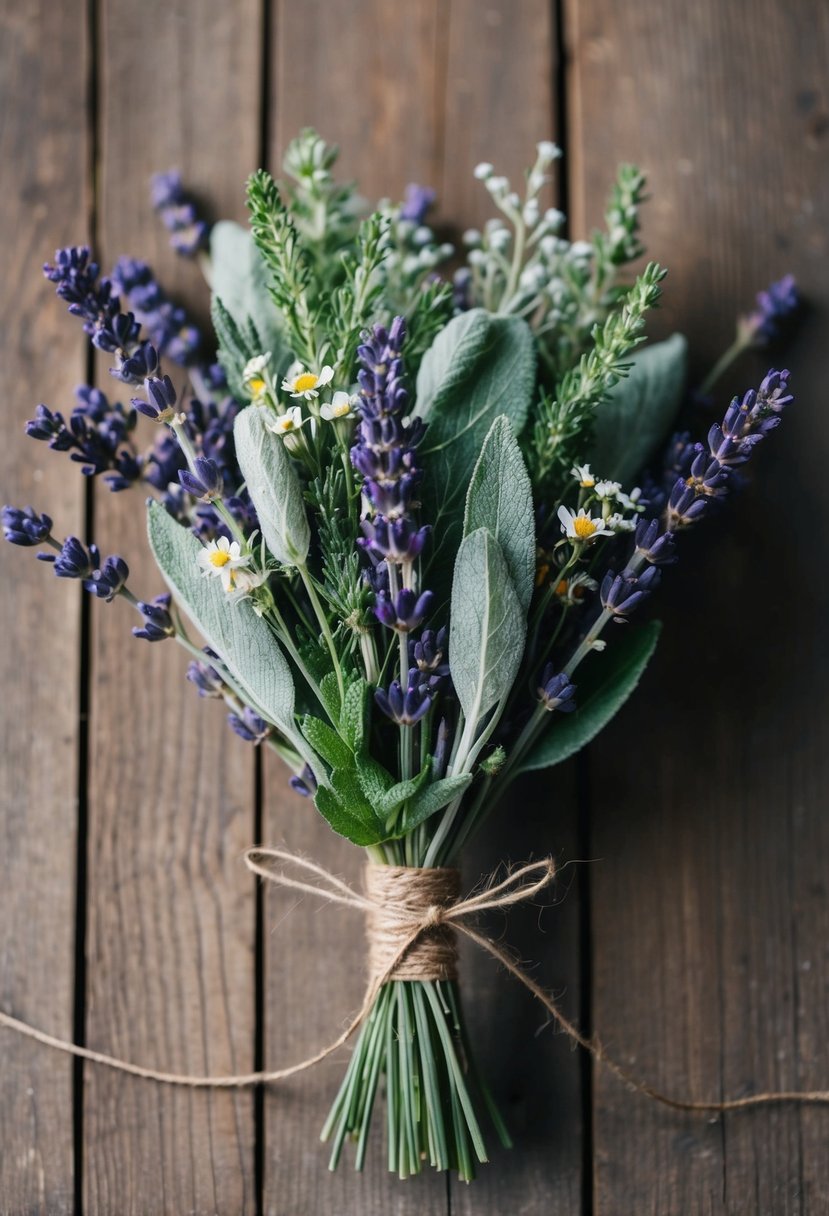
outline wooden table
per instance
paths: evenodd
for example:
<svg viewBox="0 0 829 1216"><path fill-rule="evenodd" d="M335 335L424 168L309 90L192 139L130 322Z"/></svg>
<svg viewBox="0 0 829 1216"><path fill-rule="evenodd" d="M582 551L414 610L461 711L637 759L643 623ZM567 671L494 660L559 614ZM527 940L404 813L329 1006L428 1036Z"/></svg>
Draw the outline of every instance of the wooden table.
<svg viewBox="0 0 829 1216"><path fill-rule="evenodd" d="M342 168L373 198L419 180L438 189L441 221L464 226L484 221L488 199L470 171L484 157L516 177L539 138L555 137L567 151L557 189L575 234L597 223L616 162L633 159L647 170L654 194L645 218L649 253L671 267L653 336L687 331L699 376L729 338L735 316L771 278L794 271L812 307L786 357L800 398L758 463L755 481L728 516L688 541L662 595L667 636L637 698L583 761L526 788L467 859L470 879L498 861L551 851L565 863L555 901L513 914L507 934L567 1009L640 1076L673 1094L715 1098L766 1089L829 1087L829 819L826 790L829 761L827 306L829 8L823 2L542 0L284 0L119 0L2 2L0 33L0 161L3 165L0 394L6 424L0 458L3 499L47 509L59 526L129 556L135 586L148 598L162 589L146 553L141 495L109 495L21 432L39 399L66 410L75 384L101 371L38 271L58 243L91 242L106 266L121 252L147 257L170 288L204 317L207 298L196 267L175 260L146 200L150 172L175 165L220 215L243 217L243 179L258 163L276 167L288 139L307 123L343 146ZM258 895L239 857L251 841L286 842L353 878L358 861L304 802L287 793L283 773L228 732L219 707L198 703L178 651L131 640L129 608L95 604L20 552L5 549L2 581L4 768L0 846L0 1006L40 1027L142 1063L198 1073L276 1067L322 1045L359 1001L362 926L312 902ZM574 1052L528 997L484 958L468 957L465 982L472 1024L520 1147L497 1155L472 1188L432 1176L402 1184L386 1176L379 1143L364 1174L329 1174L317 1134L343 1059L261 1094L186 1092L123 1077L0 1032L0 1212L438 1215L829 1213L829 1110L786 1106L712 1120L672 1113L632 1093ZM756 383L772 356L746 357L719 397Z"/></svg>

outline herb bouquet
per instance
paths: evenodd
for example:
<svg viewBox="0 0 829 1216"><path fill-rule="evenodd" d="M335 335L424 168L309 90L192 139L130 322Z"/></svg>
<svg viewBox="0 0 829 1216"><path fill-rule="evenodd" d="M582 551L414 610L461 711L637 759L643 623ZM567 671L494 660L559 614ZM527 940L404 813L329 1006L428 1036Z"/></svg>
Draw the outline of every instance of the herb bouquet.
<svg viewBox="0 0 829 1216"><path fill-rule="evenodd" d="M288 149L282 183L258 171L247 185L252 229L202 221L175 173L155 178L152 199L179 253L200 259L211 287L215 340L207 339L165 295L147 264L124 258L102 279L87 248L62 249L46 272L97 348L113 357L112 377L134 395L126 407L93 386L81 388L69 417L41 405L26 429L119 491L148 485L149 542L170 592L143 602L130 589L127 563L73 537L57 541L49 518L30 509L3 508L4 534L14 544L46 547L37 556L105 601L128 600L143 618L134 634L154 644L173 637L192 655L187 675L202 697L223 699L236 734L280 753L294 789L311 799L334 830L367 852L375 991L323 1134L332 1141L332 1166L350 1138L361 1167L380 1080L385 1079L389 1167L405 1178L430 1164L469 1179L486 1156L483 1117L509 1142L464 1028L451 931L437 922L401 953L393 925L402 907L414 915L455 901L460 850L520 773L557 764L593 739L633 690L657 642L658 622L621 629L656 588L680 532L716 510L742 467L790 400L787 372L774 372L730 406L700 444L681 433L661 452L684 397L686 343L680 336L641 349L646 313L657 302L664 271L652 263L630 284L619 273L642 253L638 233L644 178L631 166L621 169L607 209L607 230L573 243L563 237L564 216L539 204L557 148L542 142L521 198L488 164L475 169L497 212L483 232L465 233L466 260L450 281L436 269L453 254L425 223L431 192L411 186L402 206L384 202L366 219L354 190L333 179L334 150L306 131ZM715 374L749 345L762 343L796 300L786 279L762 295ZM156 425L155 441L146 452L137 441L138 420ZM193 623L205 648L186 631L181 613Z"/></svg>

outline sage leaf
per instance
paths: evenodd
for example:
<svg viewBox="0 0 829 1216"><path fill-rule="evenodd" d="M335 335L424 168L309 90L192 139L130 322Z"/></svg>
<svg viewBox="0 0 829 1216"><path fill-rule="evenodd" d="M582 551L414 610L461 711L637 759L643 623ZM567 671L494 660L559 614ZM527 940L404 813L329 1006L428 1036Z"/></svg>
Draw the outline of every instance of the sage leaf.
<svg viewBox="0 0 829 1216"><path fill-rule="evenodd" d="M218 579L203 577L197 560L202 546L191 531L172 518L160 503L152 502L148 511L148 530L151 549L164 578L182 608L207 643L221 658L253 707L262 717L281 728L290 737L294 737L294 684L288 664L277 641L267 623L257 616L248 600L231 601Z"/></svg>
<svg viewBox="0 0 829 1216"><path fill-rule="evenodd" d="M315 792L315 803L317 808L335 832L359 846L364 847L379 843L384 837L383 827L373 814L366 813L364 804L357 806L346 797L341 796L322 786Z"/></svg>
<svg viewBox="0 0 829 1216"><path fill-rule="evenodd" d="M299 479L282 440L267 428L266 422L271 415L267 407L252 405L240 411L233 426L237 460L246 483L248 492L256 510L262 534L271 553L281 564L289 566L304 566L309 550L311 534Z"/></svg>
<svg viewBox="0 0 829 1216"><path fill-rule="evenodd" d="M496 540L486 528L480 528L463 539L455 563L451 604L449 658L455 690L468 722L479 723L512 687L523 653L526 629L526 614L513 587L506 561Z"/></svg>
<svg viewBox="0 0 829 1216"><path fill-rule="evenodd" d="M348 767L353 761L352 754L348 746L333 729L320 719L309 714L302 718L300 725L303 734L316 753L328 765L329 769Z"/></svg>
<svg viewBox="0 0 829 1216"><path fill-rule="evenodd" d="M589 461L599 476L627 484L636 478L667 438L680 407L686 379L687 357L687 342L683 335L675 334L667 340L643 347L632 354L630 373L611 389L607 400L597 409L595 417L595 442Z"/></svg>
<svg viewBox="0 0 829 1216"><path fill-rule="evenodd" d="M515 434L520 434L531 404L535 382L535 347L530 329L521 318L496 316L477 308L455 318L441 331L423 358L418 375L415 412L428 422L428 430L418 451L424 472L421 490L422 522L432 525L432 539L425 553L429 572L426 584L436 593L438 607L449 599L449 572L462 535L466 491L485 438L495 417L504 413L510 420Z"/></svg>
<svg viewBox="0 0 829 1216"><path fill-rule="evenodd" d="M405 836L421 823L451 802L472 783L472 774L461 774L444 778L422 787L406 804L401 820L396 830L396 835Z"/></svg>
<svg viewBox="0 0 829 1216"><path fill-rule="evenodd" d="M485 526L500 546L521 606L527 612L533 592L535 573L535 526L531 482L518 444L507 415L500 415L492 424L474 469L467 496L464 523L464 535Z"/></svg>
<svg viewBox="0 0 829 1216"><path fill-rule="evenodd" d="M271 353L271 370L276 377L284 373L292 357L285 338L282 320L273 302L267 286L267 269L250 231L233 221L218 221L210 231L210 284L214 297L218 298L242 334L247 334L250 322L254 323L260 346L253 354Z"/></svg>
<svg viewBox="0 0 829 1216"><path fill-rule="evenodd" d="M573 755L590 742L612 719L635 689L656 647L661 629L660 621L651 621L613 639L606 652L594 654L586 660L584 669L579 669L577 681L577 711L566 715L551 713L549 726L526 758L519 763L517 772L551 767Z"/></svg>

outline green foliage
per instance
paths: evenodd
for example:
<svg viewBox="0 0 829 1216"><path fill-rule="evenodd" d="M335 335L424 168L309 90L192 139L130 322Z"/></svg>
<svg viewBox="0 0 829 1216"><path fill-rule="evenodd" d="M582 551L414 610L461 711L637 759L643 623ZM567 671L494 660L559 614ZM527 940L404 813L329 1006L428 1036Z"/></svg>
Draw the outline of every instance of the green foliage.
<svg viewBox="0 0 829 1216"><path fill-rule="evenodd" d="M235 400L243 403L248 397L248 391L244 384L243 377L244 368L249 360L259 353L258 333L249 323L245 325L245 333L239 326L225 307L221 299L214 292L211 305L211 315L217 339L217 354L218 360L225 373L230 390Z"/></svg>
<svg viewBox="0 0 829 1216"><path fill-rule="evenodd" d="M301 566L306 562L311 536L307 514L296 469L285 449L283 440L266 428L270 413L267 407L251 405L239 413L234 424L234 438L237 459L258 517L261 530L271 554L284 566Z"/></svg>
<svg viewBox="0 0 829 1216"><path fill-rule="evenodd" d="M220 221L213 226L210 237L210 283L214 299L220 300L223 310L235 323L239 334L255 334L258 340L249 356L270 352L272 366L276 374L282 374L290 362L291 354L286 344L281 317L274 306L268 290L266 266L250 232L233 221ZM246 394L237 398L244 402ZM237 375L241 376L242 363Z"/></svg>
<svg viewBox="0 0 829 1216"><path fill-rule="evenodd" d="M554 397L542 396L527 452L533 483L543 496L556 497L555 491L573 463L582 455L589 444L596 409L606 400L611 389L629 371L631 351L644 340L643 332L646 312L659 300L659 285L666 272L655 263L650 263L628 292L621 306L611 312L602 326L594 327L592 348L582 356L577 366L566 372L557 386Z"/></svg>
<svg viewBox="0 0 829 1216"><path fill-rule="evenodd" d="M532 488L523 458L508 418L501 414L493 423L487 435L472 476L466 500L464 534L468 535L480 528L486 528L498 543L505 559L513 585L522 608L526 614L533 593L535 569L535 532Z"/></svg>
<svg viewBox="0 0 829 1216"><path fill-rule="evenodd" d="M197 560L202 547L192 532L173 519L159 503L151 502L148 511L148 530L151 549L164 578L182 608L209 646L220 656L244 694L246 700L262 717L278 726L289 737L294 736L294 684L288 664L267 623L255 613L250 601L231 602L218 580L202 576Z"/></svg>
<svg viewBox="0 0 829 1216"><path fill-rule="evenodd" d="M606 653L591 656L578 681L578 708L573 714L563 715L550 712L550 723L534 747L518 766L518 772L553 767L582 749L609 723L635 689L656 647L661 629L661 622L652 621L640 627L624 627L628 631L613 640Z"/></svg>
<svg viewBox="0 0 829 1216"><path fill-rule="evenodd" d="M632 354L629 374L611 389L606 400L597 409L595 421L595 443L591 455L592 466L601 476L629 483L645 466L666 439L680 407L685 384L687 363L687 341L682 335L676 334L665 341L644 347Z"/></svg>
<svg viewBox="0 0 829 1216"><path fill-rule="evenodd" d="M508 567L499 545L486 528L481 528L465 537L458 552L453 579L450 624L449 654L455 690L467 721L477 725L509 692L515 679L523 653L526 628L526 616L513 586Z"/></svg>
<svg viewBox="0 0 829 1216"><path fill-rule="evenodd" d="M352 753L346 742L335 731L319 718L306 714L299 723L303 734L318 755L330 769L339 768L347 769L352 762Z"/></svg>
<svg viewBox="0 0 829 1216"><path fill-rule="evenodd" d="M524 425L532 397L535 372L534 344L526 323L516 318L494 317L480 309L459 315L443 329L423 359L417 381L416 412L430 423L419 452L424 468L422 488L422 517L433 525L433 538L429 549L427 583L435 591L439 603L449 598L449 574L462 533L466 491L486 436L496 416L505 415L517 434Z"/></svg>

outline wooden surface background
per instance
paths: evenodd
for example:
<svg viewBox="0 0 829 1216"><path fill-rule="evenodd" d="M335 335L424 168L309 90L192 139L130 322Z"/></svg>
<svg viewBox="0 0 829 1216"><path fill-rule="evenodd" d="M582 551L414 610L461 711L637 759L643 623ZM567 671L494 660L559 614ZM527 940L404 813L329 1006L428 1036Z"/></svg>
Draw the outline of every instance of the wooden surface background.
<svg viewBox="0 0 829 1216"><path fill-rule="evenodd" d="M83 485L61 457L25 439L21 427L40 399L61 410L93 368L80 335L39 274L57 244L91 241L106 266L121 252L148 257L164 283L204 318L207 299L196 268L175 259L146 201L149 174L175 164L218 214L243 218L243 178L259 163L275 168L289 137L307 123L343 146L342 169L372 198L420 180L439 190L440 222L460 228L485 219L487 199L470 170L483 157L516 176L539 138L557 138L567 153L557 192L576 235L597 222L616 162L635 159L648 172L653 194L644 222L649 252L671 269L653 336L685 330L700 374L729 337L734 317L769 279L793 270L811 307L790 351L799 401L758 462L757 479L727 519L690 540L662 595L667 637L635 701L576 767L525 788L468 857L470 879L504 858L553 851L566 866L554 901L512 915L507 933L566 1006L636 1072L671 1093L714 1098L768 1088L829 1087L829 818L827 806L829 425L826 420L829 193L829 8L819 0L695 0L407 0L143 0L0 2L0 378L2 499L48 510L62 533L86 534L127 555L142 595L161 590L144 545L141 501ZM131 641L128 607L93 604L19 551L5 550L1 585L3 772L0 824L0 1006L52 1032L146 1064L194 1072L276 1067L327 1041L361 995L361 928L343 916L277 895L260 902L239 857L250 841L286 842L349 876L359 860L285 786L283 774L227 731L218 707L197 702L178 652ZM474 1030L518 1141L467 1188L437 1175L402 1184L387 1176L379 1147L364 1174L330 1173L316 1134L343 1067L340 1059L262 1095L175 1091L81 1065L0 1031L0 1213L259 1213L338 1216L774 1214L829 1212L829 1110L782 1107L707 1121L654 1107L572 1052L527 996L482 958L468 958L464 985ZM721 397L758 381L767 364L757 355L731 374Z"/></svg>

